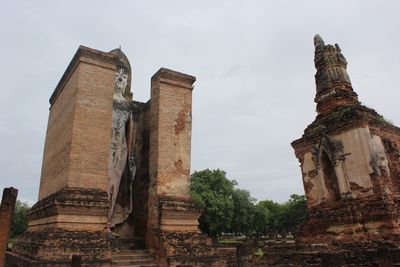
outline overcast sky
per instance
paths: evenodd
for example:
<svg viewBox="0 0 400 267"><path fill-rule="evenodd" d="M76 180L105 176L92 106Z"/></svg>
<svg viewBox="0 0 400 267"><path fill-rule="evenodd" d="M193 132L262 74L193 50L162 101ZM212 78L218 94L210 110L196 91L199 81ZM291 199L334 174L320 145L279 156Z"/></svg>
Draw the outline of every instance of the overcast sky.
<svg viewBox="0 0 400 267"><path fill-rule="evenodd" d="M2 0L0 4L0 77L1 85L0 110L1 114L0 135L1 148L0 163L0 188L13 186L19 189L19 198L33 202L37 200L50 96L80 44L104 51L109 51L121 45L131 64L133 71L133 93L136 100L146 102L149 97L151 77L161 66L197 76L193 97L192 170L220 168L227 172L228 178L237 180L240 188L248 189L257 200L270 199L281 202L287 200L292 193L303 194L300 167L289 143L301 136L305 127L315 119L315 92L313 56L313 36L318 32L327 43L339 43L348 62L348 71L354 88L363 104L373 108L395 124L400 125L399 101L400 63L399 41L400 1L337 1L233 1L191 1L187 0L149 1L33 1Z"/></svg>

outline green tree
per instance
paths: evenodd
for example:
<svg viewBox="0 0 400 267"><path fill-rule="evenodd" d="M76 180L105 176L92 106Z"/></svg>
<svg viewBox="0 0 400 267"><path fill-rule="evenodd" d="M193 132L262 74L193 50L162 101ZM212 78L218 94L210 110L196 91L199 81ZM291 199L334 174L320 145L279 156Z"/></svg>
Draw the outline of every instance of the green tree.
<svg viewBox="0 0 400 267"><path fill-rule="evenodd" d="M207 170L195 172L191 175L190 190L193 201L203 210L203 214L199 219L199 228L204 232L217 239L222 233L231 233L248 235L254 233L258 237L269 234L270 238L274 238L278 233L285 237L288 232L295 234L296 228L307 218L307 211L306 200L304 196L292 195L288 201L282 204L276 203L270 200L264 200L254 204L255 199L253 199L248 191L236 188L237 184L235 180L228 180L225 172L221 170Z"/></svg>
<svg viewBox="0 0 400 267"><path fill-rule="evenodd" d="M27 222L28 224L26 213L30 208L30 206L26 203L19 200L17 200L15 205L14 214L12 220L12 222L10 232L10 237L13 238L18 235L23 233L27 228Z"/></svg>
<svg viewBox="0 0 400 267"><path fill-rule="evenodd" d="M304 195L299 195L293 194L287 202L280 204L276 214L274 214L275 220L275 227L276 231L284 237L286 237L286 234L290 232L294 235L298 227L304 222L307 217L307 205L306 200Z"/></svg>
<svg viewBox="0 0 400 267"><path fill-rule="evenodd" d="M305 220L307 216L307 208L305 196L293 194L287 202L281 204L268 200L261 201L256 204L253 219L253 223L254 231L257 236L268 234L270 238L274 239L277 233L284 237L289 231L294 235L297 229Z"/></svg>
<svg viewBox="0 0 400 267"><path fill-rule="evenodd" d="M257 238L258 238L263 235L266 235L268 230L268 222L270 222L272 217L272 214L270 210L264 206L262 202L258 202L254 207L252 219L252 229L254 232Z"/></svg>
<svg viewBox="0 0 400 267"><path fill-rule="evenodd" d="M210 235L211 237L216 238L221 235L222 232L230 232L232 228L232 224L235 207L233 196L235 190L234 187L238 183L234 180L228 180L224 171L218 169L216 170L212 170L206 169L206 170L194 172L191 176L190 186L190 190L193 201L200 207L203 209L203 213L199 220L199 228L204 232Z"/></svg>
<svg viewBox="0 0 400 267"><path fill-rule="evenodd" d="M251 197L250 193L246 190L240 189L234 189L232 196L234 204L234 213L231 224L232 230L235 234L243 234L247 237L250 233L254 231L254 228L252 224L254 213L254 203L255 199Z"/></svg>
<svg viewBox="0 0 400 267"><path fill-rule="evenodd" d="M307 206L307 202L305 196L303 195L292 194L290 197L289 201L285 203L286 207L285 222L285 226L287 231L292 233L293 235L296 232L298 227L306 220L308 213Z"/></svg>
<svg viewBox="0 0 400 267"><path fill-rule="evenodd" d="M264 200L257 203L256 206L253 223L255 232L257 236L269 234L271 236L275 236L278 230L280 220L281 216L281 205L270 200Z"/></svg>
<svg viewBox="0 0 400 267"><path fill-rule="evenodd" d="M238 183L234 180L230 180L226 178L226 173L221 170L211 170L207 169L192 174L190 187L192 199L204 210L203 214L199 220L201 230L214 238L220 236L223 232L228 233L243 234L247 236L254 231L252 225L254 210L254 206L253 202L255 201L247 190L235 188Z"/></svg>

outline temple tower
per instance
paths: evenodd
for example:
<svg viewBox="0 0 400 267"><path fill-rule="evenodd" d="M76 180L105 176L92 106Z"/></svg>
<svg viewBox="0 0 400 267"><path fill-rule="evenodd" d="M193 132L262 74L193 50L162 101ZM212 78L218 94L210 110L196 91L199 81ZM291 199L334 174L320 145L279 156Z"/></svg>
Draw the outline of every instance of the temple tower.
<svg viewBox="0 0 400 267"><path fill-rule="evenodd" d="M353 90L349 76L347 72L347 62L344 56L342 55L341 50L338 44L332 45L325 45L323 40L318 34L314 38L315 53L314 62L317 72L315 76L317 90L315 100L317 104L317 110L318 114L326 113L338 106L344 106L353 105L358 103L358 99L357 95Z"/></svg>
<svg viewBox="0 0 400 267"><path fill-rule="evenodd" d="M304 188L307 199L309 211L309 218L298 241L311 243L338 240L378 240L398 238L400 231L398 216L398 201L400 194L400 129L387 122L384 118L375 111L360 104L350 82L346 69L347 63L338 45L325 45L321 37L317 34L314 39L315 51L315 66L317 70L315 77L317 90L315 100L317 104L317 117L306 129L302 137L292 143L296 156L300 162Z"/></svg>
<svg viewBox="0 0 400 267"><path fill-rule="evenodd" d="M28 213L29 224L27 232L18 238L13 248L14 264L19 261L24 266L70 266L72 257L81 257L83 262L92 266L109 266L111 257L107 217L109 206L107 187L111 121L112 121L113 94L115 83L115 76L120 59L119 55L104 52L80 46L55 89L50 98L50 109L44 150L38 202L32 208Z"/></svg>
<svg viewBox="0 0 400 267"><path fill-rule="evenodd" d="M73 258L88 266L119 266L136 260L139 253L139 264L152 264L155 260L159 266L226 266L226 262L219 253L219 248L213 246L210 238L198 230L198 221L201 211L194 206L189 194L192 106L192 93L195 77L164 68L160 69L151 79L151 99L145 103L133 101L130 87L132 74L129 61L120 49L104 52L81 46L76 53L50 98L50 112L46 137L38 201L28 214L29 223L28 231L17 239L12 252L8 252L7 257L9 266L70 266ZM147 263L141 258L143 250L147 250L149 257ZM231 253L236 256L234 248Z"/></svg>

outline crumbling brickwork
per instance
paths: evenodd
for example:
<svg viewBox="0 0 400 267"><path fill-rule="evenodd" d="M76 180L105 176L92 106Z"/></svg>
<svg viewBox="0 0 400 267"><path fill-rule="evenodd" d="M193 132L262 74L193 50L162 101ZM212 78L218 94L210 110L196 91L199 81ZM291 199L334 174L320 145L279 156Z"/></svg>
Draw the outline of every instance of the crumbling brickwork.
<svg viewBox="0 0 400 267"><path fill-rule="evenodd" d="M226 263L216 248L212 246L210 238L199 231L198 226L198 219L201 214L191 201L189 194L190 157L191 141L191 126L192 94L194 77L166 69L162 69L152 77L152 82L149 124L150 133L149 168L149 189L148 216L146 240L147 246L153 249L160 266L225 266Z"/></svg>
<svg viewBox="0 0 400 267"><path fill-rule="evenodd" d="M55 262L69 266L71 260L73 255L79 255L86 263L90 262L94 266L102 266L110 262L110 245L107 228L105 228L106 222L106 215L109 207L106 192L94 189L66 188L47 197L36 203L28 213L29 225L28 230L22 235L17 237L16 241L13 247L14 257L21 256L38 263ZM87 217L90 221L86 223Z"/></svg>
<svg viewBox="0 0 400 267"><path fill-rule="evenodd" d="M72 256L81 256L84 263L88 263L92 266L105 266L111 264L111 258L109 232L107 225L107 215L109 204L107 195L108 157L110 138L112 99L116 68L119 58L115 55L80 46L56 88L50 99L50 112L46 137L39 194L39 201L32 208L28 215L29 223L26 233L18 237L9 258L16 262L24 262L30 266L56 264L60 266L70 266Z"/></svg>
<svg viewBox="0 0 400 267"><path fill-rule="evenodd" d="M308 266L335 267L349 266L353 267L364 266L397 266L400 262L400 251L398 245L392 242L383 241L381 242L364 241L360 242L351 242L327 244L311 244L307 245L291 244L276 244L263 248L263 255L255 255L256 249L250 245L248 248L239 247L239 256L241 261L239 266L278 266L282 267L289 266L299 267Z"/></svg>
<svg viewBox="0 0 400 267"><path fill-rule="evenodd" d="M43 161L39 200L28 214L29 224L26 233L17 238L13 251L7 257L10 266L70 266L72 258L80 257L84 266L110 266L119 257L112 257L113 252L118 253L131 249L147 249L155 258L159 266L234 266L235 257L232 249L228 250L214 246L209 238L198 230L198 218L201 212L194 205L189 196L191 133L192 90L195 77L163 68L152 77L151 98L147 103L133 101L130 89L131 77L130 63L119 48L107 53L80 46L50 99L50 112Z"/></svg>
<svg viewBox="0 0 400 267"><path fill-rule="evenodd" d="M292 143L295 153L301 164L304 186L309 208L309 218L302 230L300 240L307 243L324 242L335 240L347 241L368 240L396 239L400 230L398 220L398 190L395 186L399 178L397 148L400 135L400 129L388 123L375 111L360 104L352 88L346 70L347 63L341 53L339 46L324 45L322 40L318 35L315 39L316 52L315 56L317 92L316 98L318 115L315 121L307 127L302 138L297 140Z"/></svg>
<svg viewBox="0 0 400 267"><path fill-rule="evenodd" d="M272 266L284 266L289 263L294 266L390 266L399 264L399 237L400 229L398 220L399 208L399 149L400 129L389 123L374 110L360 104L346 71L347 63L338 45L326 45L318 35L315 38L315 57L317 94L315 99L318 114L315 120L306 129L302 137L291 144L301 165L304 188L307 199L309 215L308 219L296 237L296 245L274 246L266 250L265 263Z"/></svg>
<svg viewBox="0 0 400 267"><path fill-rule="evenodd" d="M39 200L66 187L78 187L105 190L107 185L108 157L110 138L110 128L112 99L115 76L117 57L111 54L80 46L74 57L60 81L50 99L50 111L45 144L39 194Z"/></svg>
<svg viewBox="0 0 400 267"><path fill-rule="evenodd" d="M326 45L318 34L314 39L315 49L316 84L317 90L315 99L318 114L315 120L306 128L302 137L291 144L300 163L303 182L308 208L308 218L296 236L295 243L269 243L261 248L253 244L243 244L238 248L239 266L330 266L334 267L345 266L400 266L400 244L399 207L400 128L389 123L374 110L361 105L353 89L346 70L347 63L338 45Z"/></svg>
<svg viewBox="0 0 400 267"><path fill-rule="evenodd" d="M14 209L17 197L18 191L17 189L10 187L12 188L4 188L0 208L0 266L2 267L4 266L6 249L7 249L9 235L12 219L14 213Z"/></svg>

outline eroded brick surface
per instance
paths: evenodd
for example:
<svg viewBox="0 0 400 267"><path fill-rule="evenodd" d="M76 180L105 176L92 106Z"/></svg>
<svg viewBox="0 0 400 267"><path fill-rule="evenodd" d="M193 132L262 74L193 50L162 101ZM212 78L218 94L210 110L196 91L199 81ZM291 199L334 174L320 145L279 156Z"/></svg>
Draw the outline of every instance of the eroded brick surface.
<svg viewBox="0 0 400 267"><path fill-rule="evenodd" d="M18 191L17 189L10 187L12 188L4 188L0 208L0 266L4 266L5 258L5 254L8 244L8 240L12 219L14 213L14 209L17 197Z"/></svg>
<svg viewBox="0 0 400 267"><path fill-rule="evenodd" d="M151 98L147 103L132 101L132 94L127 86L122 94L118 93L115 78L121 63L130 71L130 63L118 48L108 53L82 47L78 51L50 99L51 106L44 155L39 200L28 214L29 222L28 232L18 238L12 252L7 257L10 266L70 266L72 256L81 256L83 266L107 266L111 264L113 251L135 248L147 249L153 253L160 266L236 266L236 249L219 247L211 243L211 239L198 230L198 220L200 213L189 197L192 93L194 77L167 69L161 69L152 77ZM113 174L110 162L118 163L123 162L123 177ZM130 213L118 214L118 222L112 224L114 213L110 211L112 205ZM127 150L128 158L115 156L115 144ZM123 113L130 123L118 125ZM125 138L116 139L117 133L125 133ZM117 123L119 131L110 132ZM115 107L121 112L112 114ZM115 183L107 183L111 176Z"/></svg>
<svg viewBox="0 0 400 267"><path fill-rule="evenodd" d="M318 116L306 129L302 137L292 143L296 156L301 164L303 182L308 204L308 218L296 236L296 244L274 245L264 248L263 263L272 266L351 266L393 266L399 264L400 228L398 220L399 208L399 146L400 129L388 123L375 110L365 107L359 103L346 72L347 63L338 46L326 45L318 35L315 40L316 51L315 57L317 93L316 98Z"/></svg>

